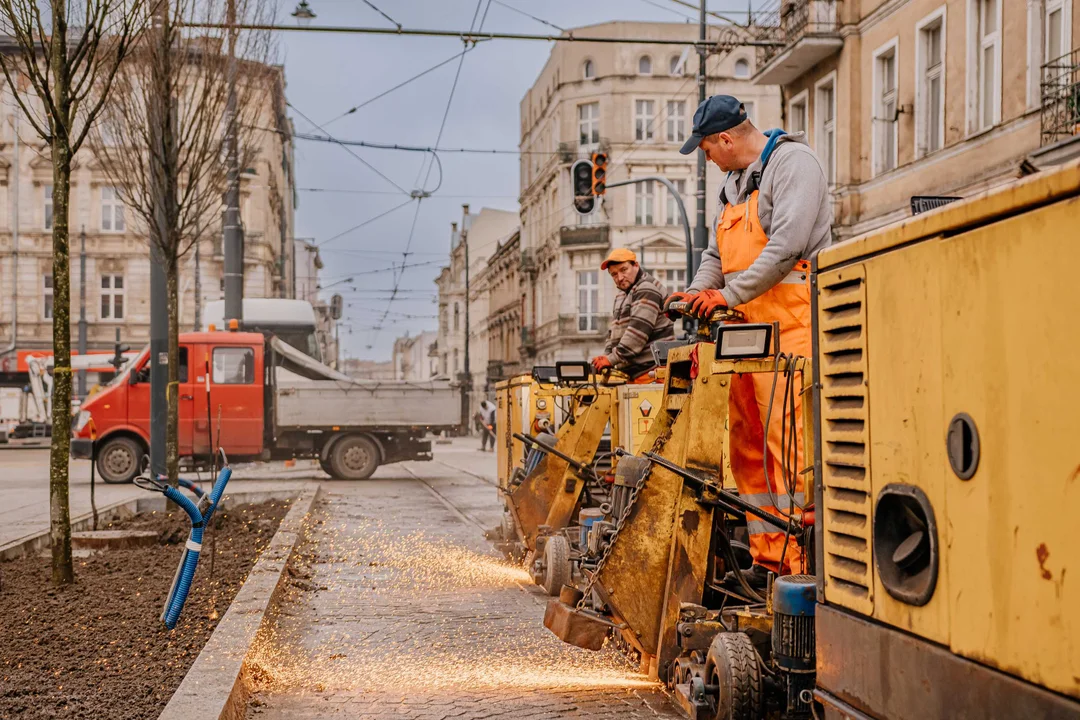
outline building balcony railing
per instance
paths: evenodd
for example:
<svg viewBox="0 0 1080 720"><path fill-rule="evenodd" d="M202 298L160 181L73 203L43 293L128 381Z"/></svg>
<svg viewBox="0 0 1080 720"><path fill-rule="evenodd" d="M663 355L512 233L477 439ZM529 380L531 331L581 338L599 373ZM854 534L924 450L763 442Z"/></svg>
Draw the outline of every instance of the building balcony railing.
<svg viewBox="0 0 1080 720"><path fill-rule="evenodd" d="M1080 134L1080 49L1074 49L1070 53L1045 63L1041 69L1041 145L1046 146L1067 138Z"/></svg>
<svg viewBox="0 0 1080 720"><path fill-rule="evenodd" d="M585 225L574 227L565 226L560 228L559 237L559 244L564 247L571 246L602 246L607 249L609 242L609 225Z"/></svg>
<svg viewBox="0 0 1080 720"><path fill-rule="evenodd" d="M821 61L838 52L844 44L839 34L839 0L778 0L775 6L756 13L753 27L755 39L776 42L775 46L759 47L757 62L758 70L753 80L756 85L784 85L790 83Z"/></svg>

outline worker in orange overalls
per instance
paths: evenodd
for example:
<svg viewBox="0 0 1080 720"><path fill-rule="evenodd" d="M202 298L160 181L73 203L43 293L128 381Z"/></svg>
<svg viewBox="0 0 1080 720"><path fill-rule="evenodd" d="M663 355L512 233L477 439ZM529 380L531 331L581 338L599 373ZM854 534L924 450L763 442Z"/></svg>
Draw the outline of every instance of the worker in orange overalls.
<svg viewBox="0 0 1080 720"><path fill-rule="evenodd" d="M695 112L693 132L680 151L688 155L698 148L726 174L719 195L716 231L687 292L672 293L665 302L665 308L674 300L689 301L693 314L706 318L722 306L739 309L750 323L780 323L780 352L807 357L811 355L810 259L831 242L831 214L828 183L820 161L801 134L758 130L747 116L743 105L733 96L716 95L703 102ZM786 488L781 465L781 398L776 396L771 419L767 419L774 378L767 373L735 375L730 400L731 465L741 498L764 510L784 516L805 502L801 469L809 464L798 432L798 458L794 470L795 488ZM752 585L764 586L768 572L801 572L800 552L791 541L784 558L785 533L752 516L746 517L754 566L744 574ZM795 418L801 421L801 397L795 394ZM764 449L766 426L769 486L766 480Z"/></svg>

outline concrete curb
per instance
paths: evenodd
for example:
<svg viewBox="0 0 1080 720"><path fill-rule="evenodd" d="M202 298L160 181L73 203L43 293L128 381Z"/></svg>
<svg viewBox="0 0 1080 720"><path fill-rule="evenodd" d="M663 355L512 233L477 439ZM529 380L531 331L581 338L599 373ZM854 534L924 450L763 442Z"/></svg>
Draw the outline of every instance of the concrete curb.
<svg viewBox="0 0 1080 720"><path fill-rule="evenodd" d="M115 520L128 518L138 513L152 511L165 511L166 502L163 496L146 492L143 496L113 503L100 507L98 512L99 524ZM258 503L270 500L294 499L312 483L292 483L269 491L227 492L222 499L221 507L226 507L230 504ZM45 551L51 546L50 534L48 529L0 546L0 561L5 561ZM93 516L92 511L72 518L71 527L72 533L91 529Z"/></svg>
<svg viewBox="0 0 1080 720"><path fill-rule="evenodd" d="M278 598L285 569L301 537L304 523L319 493L319 483L308 483L301 490L272 540L253 567L239 592L160 716L158 720L189 720L193 718L216 718L222 720L243 720L252 689L246 657L263 624L266 613Z"/></svg>

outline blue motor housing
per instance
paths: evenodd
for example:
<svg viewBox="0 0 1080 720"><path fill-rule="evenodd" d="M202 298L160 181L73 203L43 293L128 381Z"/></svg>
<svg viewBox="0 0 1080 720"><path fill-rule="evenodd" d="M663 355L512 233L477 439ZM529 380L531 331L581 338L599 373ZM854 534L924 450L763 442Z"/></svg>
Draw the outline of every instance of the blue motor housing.
<svg viewBox="0 0 1080 720"><path fill-rule="evenodd" d="M815 644L816 577L809 575L790 575L777 578L773 586L773 624L771 642L773 663L782 678L786 696L785 711L781 717L798 718L809 717L811 710L808 696L814 685L816 655Z"/></svg>

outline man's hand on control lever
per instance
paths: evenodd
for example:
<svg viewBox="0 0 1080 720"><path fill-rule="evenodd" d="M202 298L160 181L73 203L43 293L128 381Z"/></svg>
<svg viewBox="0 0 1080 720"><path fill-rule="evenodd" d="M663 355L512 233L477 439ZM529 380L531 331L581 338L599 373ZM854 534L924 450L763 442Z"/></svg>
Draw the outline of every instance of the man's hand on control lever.
<svg viewBox="0 0 1080 720"><path fill-rule="evenodd" d="M699 292L694 298L690 309L692 314L697 317L706 320L717 310L721 308L727 308L728 305L721 291L716 289L710 289Z"/></svg>
<svg viewBox="0 0 1080 720"><path fill-rule="evenodd" d="M609 358L605 355L598 355L590 361L595 372L599 373L606 369L610 369L613 367Z"/></svg>
<svg viewBox="0 0 1080 720"><path fill-rule="evenodd" d="M680 313L669 310L671 304L675 302L690 302L695 297L696 293L686 292L672 292L665 300L663 306L663 311L670 319L675 320L680 316Z"/></svg>

